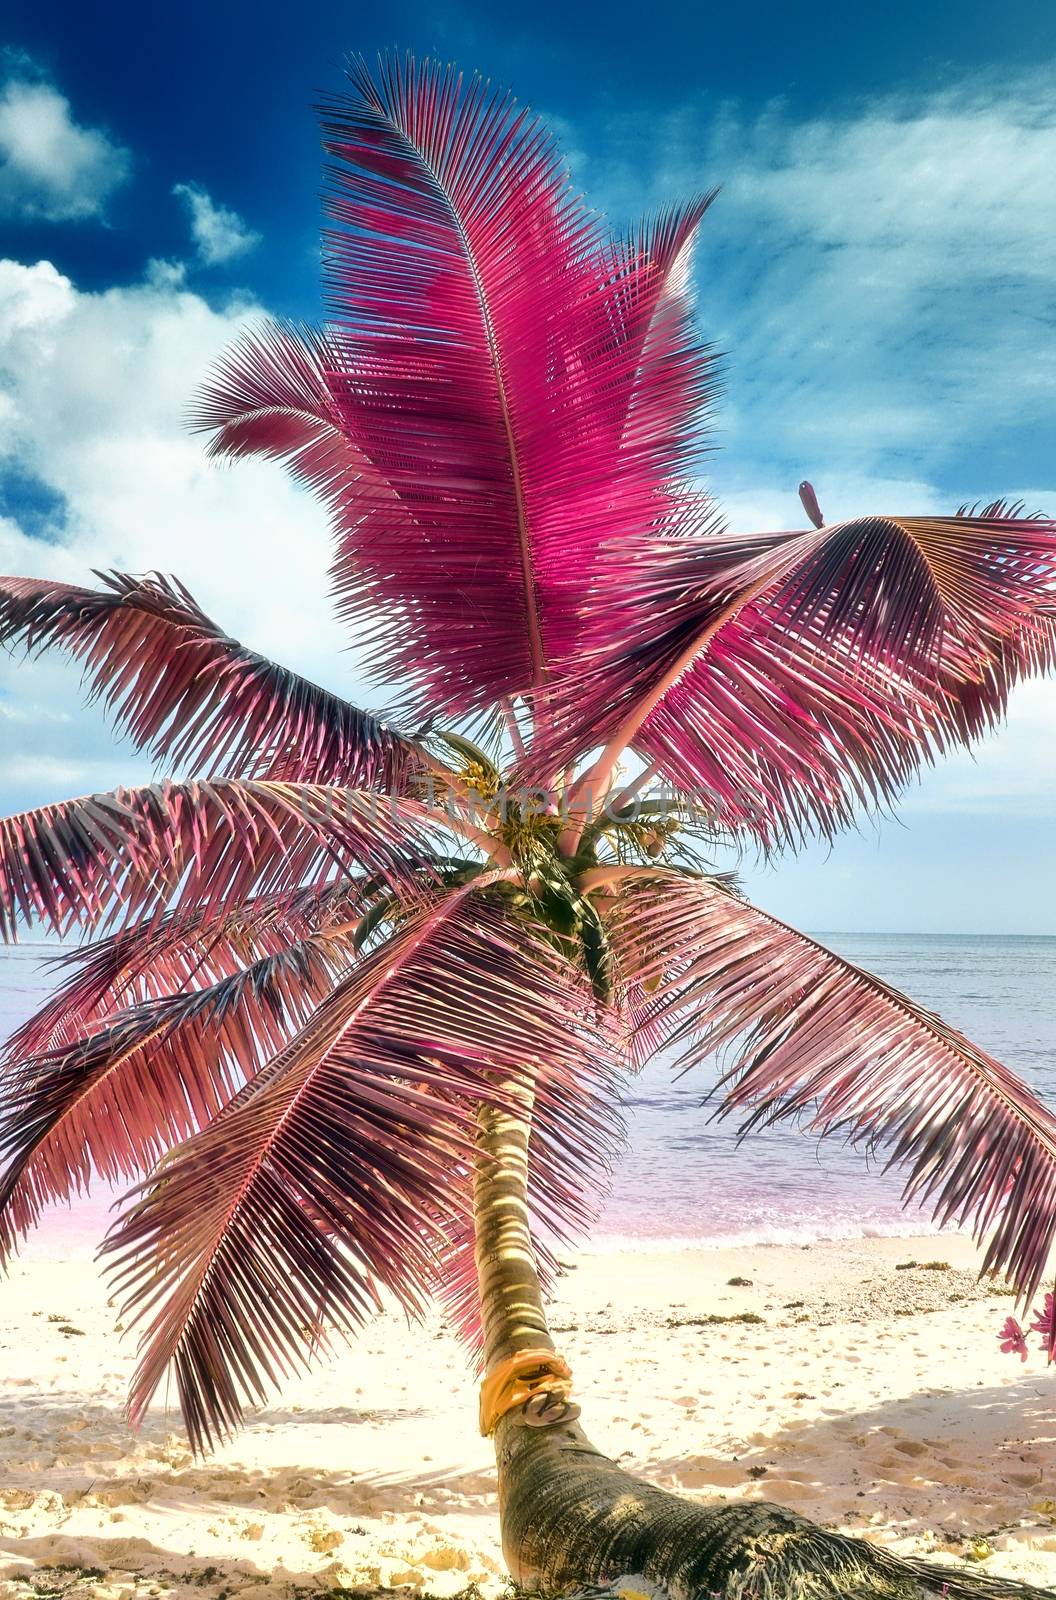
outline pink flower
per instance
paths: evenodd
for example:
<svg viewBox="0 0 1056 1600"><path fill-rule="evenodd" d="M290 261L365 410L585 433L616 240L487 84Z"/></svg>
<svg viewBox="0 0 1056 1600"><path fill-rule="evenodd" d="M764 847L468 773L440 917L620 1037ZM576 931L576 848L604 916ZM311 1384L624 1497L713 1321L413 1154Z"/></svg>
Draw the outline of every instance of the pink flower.
<svg viewBox="0 0 1056 1600"><path fill-rule="evenodd" d="M1023 1362L1027 1361L1028 1349L1024 1333L1018 1321L1009 1316L998 1336L1002 1352L1010 1354L1019 1354Z"/></svg>
<svg viewBox="0 0 1056 1600"><path fill-rule="evenodd" d="M1056 1303L1052 1292L1046 1295L1042 1312L1037 1315L1029 1330L1041 1333L1043 1337L1043 1346L1050 1362L1056 1359Z"/></svg>

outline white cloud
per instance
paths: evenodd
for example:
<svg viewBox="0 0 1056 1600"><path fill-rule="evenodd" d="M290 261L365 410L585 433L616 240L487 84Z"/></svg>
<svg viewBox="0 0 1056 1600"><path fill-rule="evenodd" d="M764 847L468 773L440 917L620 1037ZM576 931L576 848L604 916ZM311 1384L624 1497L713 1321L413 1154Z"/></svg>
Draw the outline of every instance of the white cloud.
<svg viewBox="0 0 1056 1600"><path fill-rule="evenodd" d="M220 311L166 277L93 295L81 292L49 263L0 262L0 406L7 409L0 440L0 464L45 487L60 506L40 539L10 518L0 518L0 572L93 583L92 568L175 572L227 632L347 695L362 699L346 650L348 637L332 618L327 575L330 546L325 511L274 465L255 461L224 469L206 461L201 439L189 436L182 418L194 391L217 354L257 308L240 301ZM0 815L17 805L137 780L145 772L141 758L114 743L98 708L81 711L77 669L57 654L32 662L0 656Z"/></svg>
<svg viewBox="0 0 1056 1600"><path fill-rule="evenodd" d="M69 102L51 83L26 75L28 63L20 62L20 71L10 77L0 90L0 216L27 220L68 221L101 216L109 196L130 177L130 153L113 142L101 129L82 126L74 120Z"/></svg>
<svg viewBox="0 0 1056 1600"><path fill-rule="evenodd" d="M261 236L249 227L242 217L232 210L216 203L202 186L189 182L175 185L172 192L183 203L188 215L191 233L200 261L207 266L222 264L243 254L255 247Z"/></svg>
<svg viewBox="0 0 1056 1600"><path fill-rule="evenodd" d="M899 809L906 815L929 813L1001 816L1007 818L1053 818L1056 789L1056 682L1036 679L1019 686L1011 697L1007 720L1001 728L970 751L959 750L950 754L918 787L911 788Z"/></svg>
<svg viewBox="0 0 1056 1600"><path fill-rule="evenodd" d="M750 414L754 435L762 422L768 447L799 459L851 461L875 470L896 464L933 475L975 438L995 460L1002 441L1056 403L1056 351L1042 338L1056 263L1056 95L1047 101L1024 111L1012 96L988 104L950 93L918 108L896 101L882 102L850 120L791 125L775 113L752 126L727 115L712 133L712 161L730 172L728 208L734 239L756 270L739 316L727 301L737 412L733 445L739 448ZM729 255L726 247L708 272L721 275Z"/></svg>
<svg viewBox="0 0 1056 1600"><path fill-rule="evenodd" d="M187 276L187 266L185 262L167 258L153 257L148 259L144 272L144 279L147 284L158 289L174 289L184 286Z"/></svg>
<svg viewBox="0 0 1056 1600"><path fill-rule="evenodd" d="M607 127L585 173L592 196L619 219L718 182L725 186L700 233L699 314L706 332L728 355L727 395L721 410L713 478L723 495L793 491L802 475L817 480L826 509L840 481L873 479L951 486L943 498L1017 492L1047 467L1056 397L1056 346L1052 339L1051 287L1056 268L1056 87L1043 78L954 88L924 97L890 96L852 104L836 114L795 121L780 104L753 118L736 106L693 102L652 126L641 113L622 114Z"/></svg>

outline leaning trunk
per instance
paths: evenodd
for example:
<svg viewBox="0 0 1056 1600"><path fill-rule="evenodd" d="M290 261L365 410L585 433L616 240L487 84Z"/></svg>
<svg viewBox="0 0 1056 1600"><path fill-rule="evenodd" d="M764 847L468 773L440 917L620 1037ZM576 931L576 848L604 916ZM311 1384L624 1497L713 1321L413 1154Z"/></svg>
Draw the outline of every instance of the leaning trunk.
<svg viewBox="0 0 1056 1600"><path fill-rule="evenodd" d="M592 1445L559 1392L549 1401L543 1391L499 1417L494 1426L503 1552L515 1583L550 1592L630 1574L643 1575L678 1599L821 1600L876 1596L912 1600L933 1596L1052 1596L1049 1592L984 1575L901 1560L862 1541L826 1530L788 1509L764 1502L693 1503L629 1475ZM531 1107L528 1096L514 1087L522 1113L483 1107L479 1118L479 1156L475 1187L476 1249L486 1373L501 1373L518 1352L547 1352L555 1352L546 1320L530 1232L527 1191Z"/></svg>

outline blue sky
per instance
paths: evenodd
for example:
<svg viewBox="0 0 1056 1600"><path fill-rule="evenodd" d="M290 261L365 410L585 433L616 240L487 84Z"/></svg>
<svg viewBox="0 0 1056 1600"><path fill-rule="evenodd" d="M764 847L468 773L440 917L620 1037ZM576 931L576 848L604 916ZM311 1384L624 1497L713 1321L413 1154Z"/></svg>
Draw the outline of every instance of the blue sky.
<svg viewBox="0 0 1056 1600"><path fill-rule="evenodd" d="M224 472L207 466L180 419L200 374L244 319L268 311L316 318L319 158L311 101L339 83L343 54L397 44L437 53L506 82L557 125L578 181L617 223L702 186L724 185L702 236L696 278L702 327L727 354L728 381L710 482L737 527L799 526L795 484L815 480L828 518L876 509L919 513L1001 493L1056 507L1056 184L1056 94L1049 20L1036 2L843 5L605 8L549 3L531 7L284 5L42 7L8 0L0 86L0 570L85 581L92 566L174 570L229 632L355 697L366 697L325 600L326 532L321 511L264 464ZM747 865L748 886L763 904L809 928L1056 932L1056 688L1042 683L1017 691L1007 728L972 757L958 755L907 795L898 817L765 870ZM0 660L0 810L145 777L141 759L112 740L98 711L79 709L75 673L56 658L29 667Z"/></svg>

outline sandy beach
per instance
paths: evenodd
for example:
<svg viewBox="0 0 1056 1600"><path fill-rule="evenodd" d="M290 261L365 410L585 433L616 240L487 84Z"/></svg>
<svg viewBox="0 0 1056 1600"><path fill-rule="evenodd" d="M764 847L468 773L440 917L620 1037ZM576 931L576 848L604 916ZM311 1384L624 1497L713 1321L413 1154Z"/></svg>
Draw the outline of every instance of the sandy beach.
<svg viewBox="0 0 1056 1600"><path fill-rule="evenodd" d="M974 1279L975 1251L963 1237L934 1236L861 1242L578 1257L570 1265L553 1311L554 1334L575 1369L586 1425L597 1443L633 1470L692 1497L739 1496L773 1499L892 1547L952 1562L983 1558L989 1571L1056 1587L1056 1385L1035 1351L1027 1365L1000 1354L995 1334L1013 1303ZM448 1596L474 1583L489 1597L503 1589L490 1445L477 1436L475 1383L464 1353L436 1318L416 1330L388 1314L322 1369L289 1385L275 1405L254 1415L246 1432L205 1461L192 1459L176 1412L158 1404L138 1437L130 1435L121 1412L134 1350L118 1336L105 1285L88 1262L29 1260L15 1267L0 1301L0 1596L231 1596L246 1600L367 1585Z"/></svg>

